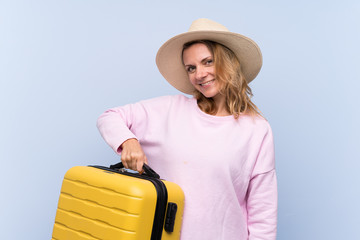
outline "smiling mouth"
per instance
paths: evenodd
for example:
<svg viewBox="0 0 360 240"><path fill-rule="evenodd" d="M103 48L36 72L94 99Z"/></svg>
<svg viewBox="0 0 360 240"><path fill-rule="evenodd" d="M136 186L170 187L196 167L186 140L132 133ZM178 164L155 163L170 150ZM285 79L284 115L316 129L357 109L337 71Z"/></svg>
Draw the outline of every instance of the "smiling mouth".
<svg viewBox="0 0 360 240"><path fill-rule="evenodd" d="M207 82L199 84L201 86L205 86L209 85L214 81L216 80L214 79L212 80L211 80Z"/></svg>

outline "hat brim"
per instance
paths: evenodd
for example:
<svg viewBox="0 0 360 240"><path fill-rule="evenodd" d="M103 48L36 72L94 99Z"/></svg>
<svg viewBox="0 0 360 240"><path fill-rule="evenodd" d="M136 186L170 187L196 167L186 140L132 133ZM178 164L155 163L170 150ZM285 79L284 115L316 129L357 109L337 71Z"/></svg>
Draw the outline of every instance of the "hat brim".
<svg viewBox="0 0 360 240"><path fill-rule="evenodd" d="M170 39L161 46L156 55L156 63L160 72L167 81L178 90L187 94L193 94L195 89L190 82L187 74L182 62L182 50L185 43L197 40L210 40L222 44L232 50L236 55L241 65L244 76L248 83L251 81L258 75L262 65L262 55L259 47L254 41L247 37L236 33L224 31L194 31L180 34Z"/></svg>

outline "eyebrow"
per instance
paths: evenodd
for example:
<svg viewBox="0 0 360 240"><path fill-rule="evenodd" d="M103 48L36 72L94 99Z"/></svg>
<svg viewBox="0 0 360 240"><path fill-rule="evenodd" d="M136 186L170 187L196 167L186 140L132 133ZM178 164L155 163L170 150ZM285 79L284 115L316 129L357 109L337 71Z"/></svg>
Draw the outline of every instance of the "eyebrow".
<svg viewBox="0 0 360 240"><path fill-rule="evenodd" d="M208 56L202 59L201 62L202 63L206 62L209 58L212 59L212 58L211 54L210 56ZM187 67L190 66L195 66L191 64L188 64L183 66Z"/></svg>

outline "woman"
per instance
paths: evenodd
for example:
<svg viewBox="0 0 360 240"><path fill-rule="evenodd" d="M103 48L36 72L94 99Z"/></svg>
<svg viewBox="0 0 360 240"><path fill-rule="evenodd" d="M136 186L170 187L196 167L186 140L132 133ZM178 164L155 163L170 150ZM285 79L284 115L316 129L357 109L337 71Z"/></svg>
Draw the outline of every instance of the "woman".
<svg viewBox="0 0 360 240"><path fill-rule="evenodd" d="M167 81L180 91L195 96L190 98L183 95L161 97L110 109L98 118L98 127L104 139L120 155L125 167L141 172L143 163L147 163L166 180L174 182L181 186L185 194L185 208L181 236L181 240L206 239L223 240L242 239L276 239L277 205L277 189L272 131L268 123L259 113L258 108L249 100L252 94L248 84L259 73L262 63L261 52L255 42L239 34L230 32L223 26L208 19L199 19L193 22L188 32L176 36L169 40L159 49L156 60L158 68Z"/></svg>

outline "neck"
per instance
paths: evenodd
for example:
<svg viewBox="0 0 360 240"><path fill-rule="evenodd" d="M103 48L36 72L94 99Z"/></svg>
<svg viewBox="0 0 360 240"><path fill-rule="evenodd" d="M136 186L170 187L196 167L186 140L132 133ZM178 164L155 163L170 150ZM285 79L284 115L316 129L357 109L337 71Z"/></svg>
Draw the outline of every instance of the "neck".
<svg viewBox="0 0 360 240"><path fill-rule="evenodd" d="M230 115L230 114L227 109L226 104L226 100L225 96L219 94L213 97L213 98L216 104L217 110L215 116L226 116Z"/></svg>
<svg viewBox="0 0 360 240"><path fill-rule="evenodd" d="M218 108L217 112L216 112L215 116L227 116L231 115L226 109L222 108Z"/></svg>

